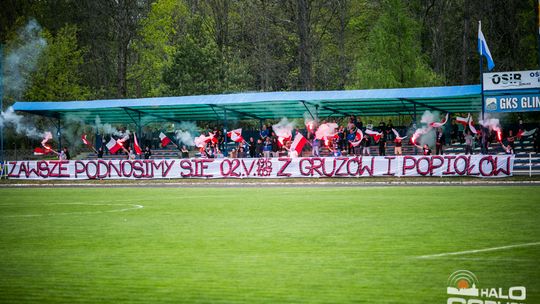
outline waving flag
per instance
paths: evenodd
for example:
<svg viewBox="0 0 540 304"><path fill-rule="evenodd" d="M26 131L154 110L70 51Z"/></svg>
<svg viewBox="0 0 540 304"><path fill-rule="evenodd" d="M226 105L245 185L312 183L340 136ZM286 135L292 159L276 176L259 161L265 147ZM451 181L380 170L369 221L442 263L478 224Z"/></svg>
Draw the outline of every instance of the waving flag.
<svg viewBox="0 0 540 304"><path fill-rule="evenodd" d="M279 136L278 139L278 145L279 147L283 147L284 146L286 141L290 141L292 137L292 135L291 135L287 137L285 137Z"/></svg>
<svg viewBox="0 0 540 304"><path fill-rule="evenodd" d="M233 141L239 143L243 142L244 140L242 136L241 137L242 129L240 128L238 129L236 129L229 132L227 132L227 136Z"/></svg>
<svg viewBox="0 0 540 304"><path fill-rule="evenodd" d="M195 138L194 139L194 143L196 147L200 148L204 148L209 141L211 141L211 137L210 136L206 136L203 134L201 134L201 135Z"/></svg>
<svg viewBox="0 0 540 304"><path fill-rule="evenodd" d="M488 71L491 71L494 67L495 65L491 54L489 49L485 38L481 30L481 23L479 20L478 37L478 51L480 55L481 56L485 56L488 64Z"/></svg>
<svg viewBox="0 0 540 304"><path fill-rule="evenodd" d="M393 128L392 129L392 130L397 140L400 141L407 137L408 136L401 137L398 131Z"/></svg>
<svg viewBox="0 0 540 304"><path fill-rule="evenodd" d="M470 117L469 122L469 128L473 134L477 134L478 132L474 126L474 123L472 117Z"/></svg>
<svg viewBox="0 0 540 304"><path fill-rule="evenodd" d="M162 132L160 132L159 137L161 142L161 146L164 147L165 147L172 141Z"/></svg>
<svg viewBox="0 0 540 304"><path fill-rule="evenodd" d="M522 137L527 137L533 135L536 131L537 129L535 128L533 129L528 131L524 130L519 130L517 134L517 136L520 140L521 138Z"/></svg>
<svg viewBox="0 0 540 304"><path fill-rule="evenodd" d="M36 155L46 155L52 152L52 150L45 146L44 148L39 147L35 148L33 154Z"/></svg>
<svg viewBox="0 0 540 304"><path fill-rule="evenodd" d="M365 133L373 137L376 142L378 142L380 139L382 135L382 133L378 132L368 129L366 129Z"/></svg>
<svg viewBox="0 0 540 304"><path fill-rule="evenodd" d="M134 135L134 149L136 154L138 155L142 154L142 150L140 146L139 145L136 135L135 133Z"/></svg>
<svg viewBox="0 0 540 304"><path fill-rule="evenodd" d="M303 148L307 142L307 140L301 133L297 133L291 145L290 149L296 151L298 155L301 155Z"/></svg>
<svg viewBox="0 0 540 304"><path fill-rule="evenodd" d="M106 145L106 146L110 152L112 154L116 153L119 150L123 148L122 144L118 142L118 141L113 138L111 138L109 142Z"/></svg>
<svg viewBox="0 0 540 304"><path fill-rule="evenodd" d="M448 120L448 118L449 114L447 113L444 119L440 122L434 122L430 123L430 126L434 128L438 128L444 126Z"/></svg>
<svg viewBox="0 0 540 304"><path fill-rule="evenodd" d="M456 123L458 123L464 126L465 128L468 125L470 117L470 113L466 118L460 117L456 117Z"/></svg>
<svg viewBox="0 0 540 304"><path fill-rule="evenodd" d="M84 133L81 137L82 141L85 145L89 146L91 145L89 141L87 139L87 135L85 134Z"/></svg>

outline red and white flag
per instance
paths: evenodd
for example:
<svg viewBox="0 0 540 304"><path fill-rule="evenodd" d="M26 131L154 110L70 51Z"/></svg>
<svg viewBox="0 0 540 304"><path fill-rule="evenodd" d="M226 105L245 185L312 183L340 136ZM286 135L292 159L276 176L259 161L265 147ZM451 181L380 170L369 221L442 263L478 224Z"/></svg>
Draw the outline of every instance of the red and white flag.
<svg viewBox="0 0 540 304"><path fill-rule="evenodd" d="M284 146L286 141L290 141L292 137L293 136L283 137L279 136L278 139L278 145L279 147L283 147Z"/></svg>
<svg viewBox="0 0 540 304"><path fill-rule="evenodd" d="M46 155L52 152L52 150L47 148L46 146L43 148L39 147L35 148L33 154L36 155Z"/></svg>
<svg viewBox="0 0 540 304"><path fill-rule="evenodd" d="M91 144L87 139L87 135L85 134L84 133L81 137L83 143L88 146L91 146Z"/></svg>
<svg viewBox="0 0 540 304"><path fill-rule="evenodd" d="M380 139L382 135L382 133L378 132L368 129L366 129L365 133L373 137L376 142L378 142Z"/></svg>
<svg viewBox="0 0 540 304"><path fill-rule="evenodd" d="M447 123L449 114L447 113L444 119L440 122L433 122L429 124L431 127L436 128L441 127Z"/></svg>
<svg viewBox="0 0 540 304"><path fill-rule="evenodd" d="M219 141L217 137L216 138L215 133L209 132L209 136L210 140L208 140L214 144L217 144Z"/></svg>
<svg viewBox="0 0 540 304"><path fill-rule="evenodd" d="M474 126L474 123L472 117L470 117L469 122L469 128L473 134L477 134L478 132Z"/></svg>
<svg viewBox="0 0 540 304"><path fill-rule="evenodd" d="M211 137L210 136L206 136L203 134L201 134L201 135L195 138L194 139L194 143L196 147L200 148L204 148L206 145L211 139Z"/></svg>
<svg viewBox="0 0 540 304"><path fill-rule="evenodd" d="M118 142L118 141L113 138L111 138L109 142L106 145L106 146L110 152L112 154L116 153L119 150L123 148L122 144Z"/></svg>
<svg viewBox="0 0 540 304"><path fill-rule="evenodd" d="M160 132L159 137L161 142L161 146L164 147L166 147L170 142L171 144L171 140L162 132Z"/></svg>
<svg viewBox="0 0 540 304"><path fill-rule="evenodd" d="M134 149L136 154L138 155L142 154L142 150L139 144L135 133L134 136Z"/></svg>
<svg viewBox="0 0 540 304"><path fill-rule="evenodd" d="M537 129L535 128L533 129L528 131L524 130L519 130L517 134L517 136L520 140L521 138L522 137L527 137L533 135L536 131Z"/></svg>
<svg viewBox="0 0 540 304"><path fill-rule="evenodd" d="M242 133L242 129L240 128L238 129L236 129L229 132L227 132L227 136L233 141L239 143L244 142L244 140L241 134Z"/></svg>
<svg viewBox="0 0 540 304"><path fill-rule="evenodd" d="M301 155L303 148L308 141L307 140L301 133L297 133L292 143L290 148L291 150L295 150L298 154L299 155Z"/></svg>
<svg viewBox="0 0 540 304"><path fill-rule="evenodd" d="M398 131L393 128L392 127L393 134L394 132L395 138L399 141L400 141L406 138L408 136L401 137Z"/></svg>
<svg viewBox="0 0 540 304"><path fill-rule="evenodd" d="M464 126L465 127L467 127L468 124L470 119L470 113L466 118L460 117L455 117L456 121L456 123L458 123Z"/></svg>

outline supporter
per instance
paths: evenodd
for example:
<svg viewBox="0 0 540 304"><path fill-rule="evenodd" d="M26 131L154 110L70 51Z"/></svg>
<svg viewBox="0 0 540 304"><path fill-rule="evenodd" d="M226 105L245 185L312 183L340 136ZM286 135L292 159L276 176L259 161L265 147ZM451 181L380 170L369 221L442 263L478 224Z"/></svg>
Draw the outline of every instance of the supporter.
<svg viewBox="0 0 540 304"><path fill-rule="evenodd" d="M127 159L132 160L134 160L136 157L135 153L134 153L132 148L130 146L127 151Z"/></svg>
<svg viewBox="0 0 540 304"><path fill-rule="evenodd" d="M445 142L445 138L444 133L441 128L437 128L436 133L436 155L442 155L443 153L443 149Z"/></svg>
<svg viewBox="0 0 540 304"><path fill-rule="evenodd" d="M353 146L349 143L355 141L356 134L356 130L355 129L351 129L347 135L346 137L347 143L347 151L348 155L354 154L353 153Z"/></svg>
<svg viewBox="0 0 540 304"><path fill-rule="evenodd" d="M256 157L256 142L255 142L253 137L250 137L249 140L249 157L253 158Z"/></svg>
<svg viewBox="0 0 540 304"><path fill-rule="evenodd" d="M426 144L424 144L423 149L423 155L431 155L432 151L428 145Z"/></svg>
<svg viewBox="0 0 540 304"><path fill-rule="evenodd" d="M266 137L263 148L263 154L265 158L269 158L271 157L272 147L272 143L270 137Z"/></svg>
<svg viewBox="0 0 540 304"><path fill-rule="evenodd" d="M506 139L507 143L510 148L512 152L512 154L514 154L515 148L515 138L512 130L509 130L509 131L508 135Z"/></svg>
<svg viewBox="0 0 540 304"><path fill-rule="evenodd" d="M152 154L151 150L150 150L149 146L146 146L144 152L144 159L150 159L150 158Z"/></svg>
<svg viewBox="0 0 540 304"><path fill-rule="evenodd" d="M489 132L488 128L484 127L481 127L480 130L480 134L481 142L480 140L481 148L481 154L486 155L488 154L489 137Z"/></svg>
<svg viewBox="0 0 540 304"><path fill-rule="evenodd" d="M231 149L231 150L229 154L229 158L236 158L238 157L238 153L236 149L235 148Z"/></svg>
<svg viewBox="0 0 540 304"><path fill-rule="evenodd" d="M382 133L381 137L380 137L378 142L379 150L379 156L385 156L386 154L386 134L383 130Z"/></svg>
<svg viewBox="0 0 540 304"><path fill-rule="evenodd" d="M458 140L459 127L457 123L456 122L455 118L452 118L451 123L451 130L450 134L451 138L451 144L456 143Z"/></svg>
<svg viewBox="0 0 540 304"><path fill-rule="evenodd" d="M464 136L465 142L465 153L466 155L471 154L473 154L473 146L474 138L471 134L471 132L469 129Z"/></svg>
<svg viewBox="0 0 540 304"><path fill-rule="evenodd" d="M358 116L354 121L355 126L356 128L361 130L363 127L363 123L360 116Z"/></svg>
<svg viewBox="0 0 540 304"><path fill-rule="evenodd" d="M311 143L312 147L312 156L315 157L320 157L320 140L319 140L314 137L313 138Z"/></svg>
<svg viewBox="0 0 540 304"><path fill-rule="evenodd" d="M103 158L104 152L102 145L97 151L97 158L99 159Z"/></svg>
<svg viewBox="0 0 540 304"><path fill-rule="evenodd" d="M273 136L271 138L272 150L272 154L271 152L272 157L279 157L279 144L278 139L273 132Z"/></svg>
<svg viewBox="0 0 540 304"><path fill-rule="evenodd" d="M514 154L514 149L509 145L504 145L501 141L500 143L506 155L507 154Z"/></svg>
<svg viewBox="0 0 540 304"><path fill-rule="evenodd" d="M338 143L340 150L345 150L345 147L347 147L348 134L345 133L345 130L343 126L340 126L338 130Z"/></svg>
<svg viewBox="0 0 540 304"><path fill-rule="evenodd" d="M257 141L256 148L256 157L261 157L263 154L263 149L264 145L262 139L258 139Z"/></svg>
<svg viewBox="0 0 540 304"><path fill-rule="evenodd" d="M363 145L362 155L366 155L369 156L370 154L370 140L368 136L364 136L364 138L362 140L362 147Z"/></svg>
<svg viewBox="0 0 540 304"><path fill-rule="evenodd" d="M395 148L394 146L394 151L395 155L402 155L402 139L395 138L397 139L394 140Z"/></svg>
<svg viewBox="0 0 540 304"><path fill-rule="evenodd" d="M350 132L350 131L355 129L356 127L355 123L356 119L354 115L352 115L351 117L350 115L349 121L347 125L347 131Z"/></svg>
<svg viewBox="0 0 540 304"><path fill-rule="evenodd" d="M342 153L340 149L339 150L339 145L337 141L338 140L334 140L329 146L330 151L331 149L332 154L334 157L338 157L342 156Z"/></svg>
<svg viewBox="0 0 540 304"><path fill-rule="evenodd" d="M261 130L260 133L260 138L264 140L265 140L266 137L270 136L269 130L268 130L266 125L267 124L263 125Z"/></svg>
<svg viewBox="0 0 540 304"><path fill-rule="evenodd" d="M66 160L70 160L71 158L70 153L67 147L64 147L62 150L63 154L64 152L65 157L64 159Z"/></svg>
<svg viewBox="0 0 540 304"><path fill-rule="evenodd" d="M388 141L393 141L395 137L395 136L392 130L394 127L391 119L390 118L386 126L386 136Z"/></svg>
<svg viewBox="0 0 540 304"><path fill-rule="evenodd" d="M189 158L189 151L185 145L183 145L181 149L181 157L184 159Z"/></svg>
<svg viewBox="0 0 540 304"><path fill-rule="evenodd" d="M246 158L247 156L247 155L246 151L244 147L240 147L238 153L238 157L241 158Z"/></svg>

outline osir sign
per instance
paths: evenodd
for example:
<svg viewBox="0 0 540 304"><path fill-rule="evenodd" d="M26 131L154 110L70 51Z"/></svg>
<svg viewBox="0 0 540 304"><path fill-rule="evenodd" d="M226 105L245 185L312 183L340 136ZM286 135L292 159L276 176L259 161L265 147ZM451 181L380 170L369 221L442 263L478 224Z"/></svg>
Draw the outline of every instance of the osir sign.
<svg viewBox="0 0 540 304"><path fill-rule="evenodd" d="M531 70L527 71L511 71L507 72L485 73L483 75L483 90L486 91L507 90L522 89L531 89L540 88L540 70Z"/></svg>

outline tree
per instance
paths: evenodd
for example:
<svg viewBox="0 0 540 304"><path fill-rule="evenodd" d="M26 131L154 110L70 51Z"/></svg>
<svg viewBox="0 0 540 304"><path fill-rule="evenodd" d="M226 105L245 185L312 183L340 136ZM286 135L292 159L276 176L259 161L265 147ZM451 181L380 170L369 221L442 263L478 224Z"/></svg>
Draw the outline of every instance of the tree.
<svg viewBox="0 0 540 304"><path fill-rule="evenodd" d="M24 94L27 100L63 101L72 100L85 100L91 96L89 88L83 84L83 77L81 70L85 49L79 48L77 41L77 28L72 25L67 25L59 30L54 38L48 31L44 31L44 35L47 42L47 46L39 60L36 72L31 75L31 85Z"/></svg>
<svg viewBox="0 0 540 304"><path fill-rule="evenodd" d="M220 68L217 46L212 41L203 45L198 44L193 38L187 37L178 47L174 55L172 64L163 71L163 80L166 86L166 94L179 96L218 93L223 89L219 80Z"/></svg>
<svg viewBox="0 0 540 304"><path fill-rule="evenodd" d="M443 79L433 72L428 65L425 55L421 53L420 38L420 28L418 22L411 17L402 1L394 0L384 0L381 9L382 13L375 24L369 35L364 54L370 54L362 57L356 67L355 82L351 87L358 88L382 88L428 86L440 84Z"/></svg>

